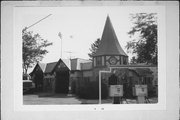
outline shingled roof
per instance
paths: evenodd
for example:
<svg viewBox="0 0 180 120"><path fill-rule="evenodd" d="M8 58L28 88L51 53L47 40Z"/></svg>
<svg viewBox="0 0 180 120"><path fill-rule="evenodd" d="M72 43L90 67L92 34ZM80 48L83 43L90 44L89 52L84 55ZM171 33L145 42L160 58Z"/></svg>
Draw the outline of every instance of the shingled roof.
<svg viewBox="0 0 180 120"><path fill-rule="evenodd" d="M122 55L126 56L128 55L124 52L119 43L113 27L109 17L108 15L106 21L105 25L101 39L101 42L97 51L94 55L94 56L107 55Z"/></svg>
<svg viewBox="0 0 180 120"><path fill-rule="evenodd" d="M53 62L51 63L47 63L46 68L44 73L51 73L55 66L56 66L57 62Z"/></svg>
<svg viewBox="0 0 180 120"><path fill-rule="evenodd" d="M44 72L46 68L46 64L44 63L40 63L38 62L33 69L31 73L30 71L29 75L33 76L31 75L35 74L33 73L36 72L37 68L39 68L43 71L41 72Z"/></svg>
<svg viewBox="0 0 180 120"><path fill-rule="evenodd" d="M30 74L34 74L32 73L35 72L36 67L37 67L39 66L43 72L44 73L52 73L53 71L59 63L61 61L64 63L69 70L84 70L91 69L92 65L92 62L89 60L79 58L75 58L70 60L68 59L60 59L60 60L56 62L46 63L47 64L43 63L37 63L36 66Z"/></svg>
<svg viewBox="0 0 180 120"><path fill-rule="evenodd" d="M58 63L60 61L64 62L64 63L68 68L69 70L70 68L70 60L66 59L60 59L59 61L55 62L47 63L45 69L46 70L42 72L47 73L51 73L54 69Z"/></svg>

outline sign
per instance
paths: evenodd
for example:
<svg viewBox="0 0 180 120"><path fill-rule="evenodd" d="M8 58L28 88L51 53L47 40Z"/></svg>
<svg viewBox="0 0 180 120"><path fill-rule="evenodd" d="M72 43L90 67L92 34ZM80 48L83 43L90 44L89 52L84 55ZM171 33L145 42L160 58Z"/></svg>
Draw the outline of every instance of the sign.
<svg viewBox="0 0 180 120"><path fill-rule="evenodd" d="M147 89L147 85L135 85L135 95L138 96L147 96L148 94Z"/></svg>
<svg viewBox="0 0 180 120"><path fill-rule="evenodd" d="M111 97L122 96L123 96L123 85L110 85L110 90L109 94Z"/></svg>

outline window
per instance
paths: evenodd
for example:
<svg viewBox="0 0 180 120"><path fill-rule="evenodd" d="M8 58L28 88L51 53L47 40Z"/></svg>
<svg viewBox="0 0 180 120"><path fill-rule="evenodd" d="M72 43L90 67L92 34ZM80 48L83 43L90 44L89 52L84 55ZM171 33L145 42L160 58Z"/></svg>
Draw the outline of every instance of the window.
<svg viewBox="0 0 180 120"><path fill-rule="evenodd" d="M119 64L121 65L122 64L121 61L121 56L119 56Z"/></svg>
<svg viewBox="0 0 180 120"><path fill-rule="evenodd" d="M96 64L97 66L101 66L102 64L102 62L101 57L96 57Z"/></svg>
<svg viewBox="0 0 180 120"><path fill-rule="evenodd" d="M96 60L97 59L93 58L94 66L96 66Z"/></svg>
<svg viewBox="0 0 180 120"><path fill-rule="evenodd" d="M127 64L127 60L126 57L123 57L123 64Z"/></svg>

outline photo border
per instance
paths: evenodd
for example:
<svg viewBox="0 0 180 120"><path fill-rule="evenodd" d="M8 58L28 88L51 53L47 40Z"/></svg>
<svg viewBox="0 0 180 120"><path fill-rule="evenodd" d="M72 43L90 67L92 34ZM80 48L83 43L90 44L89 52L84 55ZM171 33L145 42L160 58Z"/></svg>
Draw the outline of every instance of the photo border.
<svg viewBox="0 0 180 120"><path fill-rule="evenodd" d="M1 6L3 7L2 14L3 18L2 23L2 38L2 84L2 106L3 110L2 113L2 117L6 119L10 118L12 119L25 118L30 120L35 118L44 119L52 119L52 115L54 118L56 120L62 117L66 119L92 119L96 118L101 119L110 119L112 118L117 119L121 118L129 120L130 119L138 119L142 118L149 119L151 118L154 119L158 118L162 120L168 119L173 119L178 118L179 112L179 103L178 98L179 84L179 77L178 73L179 69L179 57L178 59L179 51L179 44L177 44L179 41L179 30L177 26L179 26L179 18L175 15L179 15L178 2L115 2L111 1L111 2L58 2L42 2L24 2L21 1L17 2L4 2ZM160 94L166 96L164 100L162 97L158 98L158 101L164 101L159 108L151 104L149 105L153 107L145 106L149 109L139 109L139 104L135 105L131 104L133 109L123 104L119 106L120 105L110 105L112 106L120 108L120 106L126 106L130 110L124 109L106 109L106 106L98 105L92 106L86 105L81 109L73 109L71 105L71 107L64 105L55 105L58 107L65 107L68 109L61 110L57 109L50 105L46 106L42 105L41 106L37 105L29 105L23 106L19 105L20 101L22 104L22 99L20 100L19 94L15 93L22 93L22 83L21 79L17 78L18 75L22 76L20 72L15 68L19 68L20 63L16 62L22 59L17 57L17 51L12 50L20 50L22 47L19 48L18 40L12 39L16 36L22 35L18 33L14 34L21 29L15 29L16 25L13 23L15 20L14 16L15 12L15 7L43 7L51 6L55 7L60 6L76 6L83 5L87 6L94 5L99 5L97 6L105 5L142 6L162 6L164 10L165 20L162 21L166 22L163 25L158 23L158 27L161 26L166 28L161 31L160 32L158 28L158 35L162 35L163 39L162 44L158 43L165 49L159 50L165 54L158 54L158 69L160 64L164 72L162 75L163 80L159 80L159 72L158 75L158 85L166 84L165 87L159 87ZM19 79L19 83L15 84L15 78ZM160 57L166 58L159 62ZM13 76L8 76L8 73L13 73ZM9 64L4 64L8 60ZM44 114L48 110L48 115ZM32 117L27 118L28 114ZM166 90L164 91L161 94L161 90ZM21 84L20 88L17 87ZM88 106L91 109L87 109ZM40 107L43 109L38 109ZM44 115L43 117L40 115ZM173 40L174 42L170 41ZM8 49L8 51L5 50ZM166 80L166 82L163 81Z"/></svg>
<svg viewBox="0 0 180 120"><path fill-rule="evenodd" d="M14 56L17 61L13 61L15 62L14 71L14 79L15 77L14 86L14 96L15 100L14 104L15 106L15 110L29 110L36 111L36 110L40 111L44 110L44 109L49 111L54 110L58 110L62 111L67 110L67 111L76 110L124 110L165 110L166 108L166 94L163 94L166 89L166 75L164 75L166 68L166 56L165 52L166 50L165 45L166 47L166 42L163 41L167 39L163 36L166 32L165 25L165 7L163 6L127 6L121 5L124 7L136 7L140 8L136 11L139 12L148 12L152 11L153 13L157 13L158 19L157 21L158 25L158 69L158 103L154 104L133 104L105 105L104 104L98 105L99 104L91 105L23 105L23 95L18 93L22 93L22 84L21 79L22 81L21 75L22 67L22 63L20 62L22 58L22 51L21 28L22 28L19 24L23 22L21 18L22 18L23 14L27 14L26 9L25 7L15 7L14 10L14 32L14 41L16 41L14 44ZM49 7L44 9L48 9L53 12L53 8ZM76 6L77 7L84 7L83 3L82 5ZM28 7L28 9L34 9L34 7ZM93 5L91 5L87 7L93 7ZM42 6L38 8L41 10ZM69 6L69 9L71 9L71 6ZM110 7L115 7L113 6L107 6ZM120 6L115 6L118 7L122 7ZM102 6L99 7L103 7L103 4ZM59 6L62 7L64 6Z"/></svg>

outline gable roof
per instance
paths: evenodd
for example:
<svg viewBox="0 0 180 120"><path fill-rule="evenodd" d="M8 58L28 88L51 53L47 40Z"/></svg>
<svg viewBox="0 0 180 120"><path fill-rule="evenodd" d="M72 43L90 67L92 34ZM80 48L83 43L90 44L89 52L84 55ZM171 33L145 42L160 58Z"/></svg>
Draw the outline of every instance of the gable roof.
<svg viewBox="0 0 180 120"><path fill-rule="evenodd" d="M59 61L57 62L47 63L44 73L49 73L53 72L53 71L57 65L58 63L62 61L66 66L69 70L71 65L70 62L70 60L66 59L59 59Z"/></svg>
<svg viewBox="0 0 180 120"><path fill-rule="evenodd" d="M70 59L62 59L62 60L66 66L67 66L70 71L71 69L71 63Z"/></svg>
<svg viewBox="0 0 180 120"><path fill-rule="evenodd" d="M48 64L44 63L38 63L38 64L43 72L45 72L46 66Z"/></svg>
<svg viewBox="0 0 180 120"><path fill-rule="evenodd" d="M34 74L34 72L38 69L36 68L40 68L42 71L43 73L45 71L46 65L45 63L40 63L38 62L33 69L29 74L30 76Z"/></svg>
<svg viewBox="0 0 180 120"><path fill-rule="evenodd" d="M78 58L73 59L69 60L71 59L58 59L60 60L56 62L46 63L47 64L43 63L37 63L32 72L31 71L31 75L35 70L37 67L38 66L40 67L44 74L45 73L52 73L58 64L58 63L62 61L66 66L69 70L84 70L91 69L92 67L92 62L90 60Z"/></svg>
<svg viewBox="0 0 180 120"><path fill-rule="evenodd" d="M108 15L107 17L104 28L103 33L101 38L101 42L97 51L94 55L94 56L107 55L122 55L127 56L127 55L123 50L119 43L113 27L109 17Z"/></svg>
<svg viewBox="0 0 180 120"><path fill-rule="evenodd" d="M51 72L54 72L55 69L56 69L57 66L59 68L62 67L63 68L63 70L70 70L70 60L69 59L63 59L63 60L62 59L59 59L59 61L58 62L56 62L55 66L53 67L53 69L51 70ZM61 63L62 63L62 64ZM61 66L62 65L62 66ZM63 66L63 67L62 66ZM65 69L64 69L65 68Z"/></svg>
<svg viewBox="0 0 180 120"><path fill-rule="evenodd" d="M46 68L44 72L45 73L51 73L55 66L56 66L57 62L53 62L51 63L47 63Z"/></svg>

